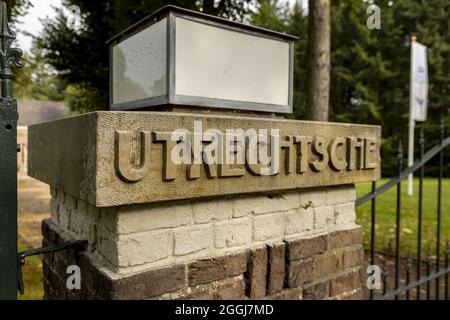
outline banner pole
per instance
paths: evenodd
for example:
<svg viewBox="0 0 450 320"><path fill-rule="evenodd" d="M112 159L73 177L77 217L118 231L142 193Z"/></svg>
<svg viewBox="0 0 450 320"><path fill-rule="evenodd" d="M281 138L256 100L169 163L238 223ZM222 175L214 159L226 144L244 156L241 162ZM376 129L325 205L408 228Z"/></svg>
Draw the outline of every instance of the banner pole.
<svg viewBox="0 0 450 320"><path fill-rule="evenodd" d="M414 71L414 43L416 40L416 36L411 36L411 53L410 76L410 97L409 120L408 155L408 167L413 165L414 161L414 132L415 124L413 112L414 112L414 97L413 93ZM407 194L412 197L413 193L413 173L408 176L408 181Z"/></svg>

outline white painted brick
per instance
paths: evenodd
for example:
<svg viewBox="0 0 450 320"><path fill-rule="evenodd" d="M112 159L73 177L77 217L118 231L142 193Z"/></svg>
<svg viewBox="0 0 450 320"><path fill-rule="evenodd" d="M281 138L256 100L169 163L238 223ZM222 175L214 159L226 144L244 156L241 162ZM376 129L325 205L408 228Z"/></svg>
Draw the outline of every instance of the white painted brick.
<svg viewBox="0 0 450 320"><path fill-rule="evenodd" d="M192 204L195 223L208 223L212 221L219 221L228 219L232 217L233 213L233 200L223 199L221 200L212 200L202 201L196 202Z"/></svg>
<svg viewBox="0 0 450 320"><path fill-rule="evenodd" d="M325 188L316 188L318 189L313 189L305 191L300 191L299 198L300 203L300 207L306 208L311 207L316 208L324 205L326 201L326 196L327 192Z"/></svg>
<svg viewBox="0 0 450 320"><path fill-rule="evenodd" d="M234 219L227 221L216 223L214 225L214 246L217 248L231 247L236 246L240 246L248 244L252 241L252 223L251 218L243 218L239 219Z"/></svg>
<svg viewBox="0 0 450 320"><path fill-rule="evenodd" d="M334 212L335 218L335 223L340 226L344 225L353 224L355 223L356 217L355 207L354 202L348 202L350 203L341 204L336 206L334 210L336 211Z"/></svg>
<svg viewBox="0 0 450 320"><path fill-rule="evenodd" d="M195 252L205 249L209 248L212 244L212 238L213 230L212 226L208 224L209 225L192 226L179 228L174 230L174 255L184 255Z"/></svg>
<svg viewBox="0 0 450 320"><path fill-rule="evenodd" d="M233 217L239 218L240 217L244 217L252 214L255 209L255 204L258 200L258 196L240 196L235 199L234 198L233 207Z"/></svg>
<svg viewBox="0 0 450 320"><path fill-rule="evenodd" d="M100 224L112 232L116 232L118 225L119 214L118 213L119 209L115 207L109 208L97 208L93 206L89 205L88 209L90 215L94 216L98 216L100 220Z"/></svg>
<svg viewBox="0 0 450 320"><path fill-rule="evenodd" d="M184 202L173 204L147 207L144 205L139 205L127 207L123 207L119 210L118 223L118 230L119 234L127 234L147 231L166 228L173 228L181 226L188 225L193 223L192 210L191 202Z"/></svg>
<svg viewBox="0 0 450 320"><path fill-rule="evenodd" d="M83 213L78 210L74 209L73 209L71 213L70 219L69 230L70 230L79 236L81 236L82 230L84 229L83 222L87 220L87 217L84 216Z"/></svg>
<svg viewBox="0 0 450 320"><path fill-rule="evenodd" d="M299 208L300 204L299 199L299 195L297 191L293 192L290 192L273 198L271 199L276 201L277 202L273 205L277 210L278 211L286 211Z"/></svg>
<svg viewBox="0 0 450 320"><path fill-rule="evenodd" d="M105 228L109 226L105 223L101 223L101 209L91 205L90 204L87 208L86 215L87 220L83 222L84 228L88 229L88 233L89 237L93 237L97 236L97 230L101 225L104 229ZM109 232L114 231L113 234L117 234L114 230L108 230L111 231Z"/></svg>
<svg viewBox="0 0 450 320"><path fill-rule="evenodd" d="M326 206L321 206L323 207L314 208L314 229L318 229L325 228L329 226L329 224L334 224L334 207Z"/></svg>
<svg viewBox="0 0 450 320"><path fill-rule="evenodd" d="M355 185L342 185L344 186L329 187L326 196L326 204L332 206L330 205L334 205L344 203L351 202L356 200L356 190L354 186Z"/></svg>
<svg viewBox="0 0 450 320"><path fill-rule="evenodd" d="M279 238L283 237L284 233L284 215L281 213L273 213L275 214L270 214L254 217L253 224L254 229L253 230L253 239L256 241L260 241Z"/></svg>
<svg viewBox="0 0 450 320"><path fill-rule="evenodd" d="M64 203L65 193L62 191L55 189L55 196L53 197L56 201L58 203L64 204L62 203Z"/></svg>
<svg viewBox="0 0 450 320"><path fill-rule="evenodd" d="M85 211L82 221L81 225L83 238L87 239L90 245L91 243L95 243L98 236L98 233L102 231L107 229L106 226L100 223L100 211L97 207L96 210ZM109 231L108 229L109 235L117 233ZM97 230L101 227L101 231Z"/></svg>
<svg viewBox="0 0 450 320"><path fill-rule="evenodd" d="M285 213L286 221L286 235L290 235L312 230L314 227L314 209L310 207L311 208L305 209L301 208L299 209L295 209Z"/></svg>
<svg viewBox="0 0 450 320"><path fill-rule="evenodd" d="M269 212L273 210L270 205L270 199L265 196L241 196L236 198L234 202L234 217L241 217L257 213Z"/></svg>
<svg viewBox="0 0 450 320"><path fill-rule="evenodd" d="M50 193L52 198L54 199L58 198L57 197L58 190L55 188L51 186L50 187Z"/></svg>
<svg viewBox="0 0 450 320"><path fill-rule="evenodd" d="M119 236L118 244L118 259L120 267L140 265L141 264L153 262L169 257L173 250L173 239L170 230L157 230L155 231L151 231Z"/></svg>
<svg viewBox="0 0 450 320"><path fill-rule="evenodd" d="M77 209L80 210L87 210L88 203L80 199L77 199Z"/></svg>
<svg viewBox="0 0 450 320"><path fill-rule="evenodd" d="M102 256L112 264L117 267L119 266L119 251L117 239L114 235L107 230L101 226L98 227L97 249L98 253ZM91 243L88 244L91 245Z"/></svg>
<svg viewBox="0 0 450 320"><path fill-rule="evenodd" d="M93 205L89 204L87 204L86 210L88 215L90 216L94 216L100 218L101 212L103 210L109 209L114 210L115 210L116 213L118 209L114 207L112 208L98 208Z"/></svg>
<svg viewBox="0 0 450 320"><path fill-rule="evenodd" d="M51 199L50 202L50 211L52 219L54 222L59 223L59 204L56 199Z"/></svg>
<svg viewBox="0 0 450 320"><path fill-rule="evenodd" d="M89 241L89 250L100 259L104 257L112 270L122 273L129 273L150 268L165 266L171 263L185 263L195 258L207 256L210 252L223 253L235 252L262 242L269 243L281 240L286 236L297 239L315 228L323 231L328 228L339 229L347 228L355 223L355 215L354 202L355 194L353 186L310 189L305 192L291 192L270 198L263 195L242 196L232 199L227 198L187 202L176 202L165 205L150 204L107 208L99 208L78 200L75 208L73 199L60 191L56 191L56 199L51 200L50 205L53 219L58 219L61 228L68 228L79 236Z"/></svg>
<svg viewBox="0 0 450 320"><path fill-rule="evenodd" d="M99 223L99 215L100 209L92 206L93 210L89 210L89 206L82 210L79 206L78 209L68 209L63 207L63 205L59 205L62 209L61 217L66 217L68 213L70 213L69 217L68 222L63 218L60 226L69 230L74 233L79 237L88 241L89 247L92 251L96 248L98 239L97 230L101 226L102 228L106 227L103 224ZM109 234L110 237L113 233Z"/></svg>
<svg viewBox="0 0 450 320"><path fill-rule="evenodd" d="M58 217L59 215L59 226L66 230L69 229L70 221L71 210L62 205L60 205L59 208L58 213L59 211Z"/></svg>
<svg viewBox="0 0 450 320"><path fill-rule="evenodd" d="M242 196L235 199L234 204L234 217L240 217L251 214L263 214L267 213L276 212L287 211L299 207L299 197L297 192L289 192L291 193L272 195L274 196L265 196L261 195L255 196Z"/></svg>
<svg viewBox="0 0 450 320"><path fill-rule="evenodd" d="M70 195L66 193L65 196L64 205L69 209L76 209L77 207L77 199L71 195Z"/></svg>

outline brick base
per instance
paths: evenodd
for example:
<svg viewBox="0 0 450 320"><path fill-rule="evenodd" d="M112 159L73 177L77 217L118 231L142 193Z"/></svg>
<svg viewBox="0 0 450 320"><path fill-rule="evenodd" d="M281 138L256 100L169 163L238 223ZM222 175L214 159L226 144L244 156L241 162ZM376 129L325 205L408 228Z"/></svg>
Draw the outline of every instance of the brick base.
<svg viewBox="0 0 450 320"><path fill-rule="evenodd" d="M78 253L72 250L46 255L43 262L45 299L225 299L284 299L288 300L309 299L362 299L362 291L359 270L363 262L362 235L361 227L355 228L299 240L282 242L258 248L245 250L232 255L210 258L158 269L154 269L128 276L122 277L94 263L87 252ZM42 225L45 245L56 244L74 240L69 234L61 229L51 220L45 220ZM67 277L66 270L69 265L78 265L81 270L81 290L68 290L65 285Z"/></svg>

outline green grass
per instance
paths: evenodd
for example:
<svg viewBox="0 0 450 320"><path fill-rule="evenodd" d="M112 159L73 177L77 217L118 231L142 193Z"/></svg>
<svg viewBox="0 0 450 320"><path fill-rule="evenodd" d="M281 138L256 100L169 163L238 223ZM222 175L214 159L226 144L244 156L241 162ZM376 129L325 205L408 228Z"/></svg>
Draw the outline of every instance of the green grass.
<svg viewBox="0 0 450 320"><path fill-rule="evenodd" d="M26 188L28 185L27 181L25 180L18 180L18 188L21 189Z"/></svg>
<svg viewBox="0 0 450 320"><path fill-rule="evenodd" d="M377 209L375 229L376 227L376 251L388 250L388 241L392 238L393 249L395 245L396 221L396 200L397 188L395 187L376 198L376 205ZM408 251L414 256L417 254L417 243L418 199L418 179L414 179L414 196L407 196L407 180L402 181L401 226L401 250L402 255L406 255ZM423 226L422 231L423 239L422 254L426 254L428 246L430 245L433 253L435 252L437 234L436 230L437 226L437 202L438 180L435 178L425 178L423 192ZM446 239L450 239L450 179L443 179L442 184L442 201L441 244L442 252L444 251ZM357 207L357 222L364 227L364 244L367 249L370 245L371 205L370 201ZM371 191L371 183L360 183L356 185L358 198ZM377 183L377 188L390 180L388 179L383 179Z"/></svg>
<svg viewBox="0 0 450 320"><path fill-rule="evenodd" d="M43 284L42 265L42 261L40 256L34 256L26 259L26 264L22 268L22 270L24 281L25 294L23 295L18 294L19 300L43 300ZM19 241L19 251L31 249Z"/></svg>

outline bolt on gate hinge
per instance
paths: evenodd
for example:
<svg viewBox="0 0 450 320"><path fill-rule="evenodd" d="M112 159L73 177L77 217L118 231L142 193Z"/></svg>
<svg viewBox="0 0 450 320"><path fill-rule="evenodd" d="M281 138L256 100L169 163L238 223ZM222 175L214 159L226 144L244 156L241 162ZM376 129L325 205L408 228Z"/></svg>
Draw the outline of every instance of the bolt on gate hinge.
<svg viewBox="0 0 450 320"><path fill-rule="evenodd" d="M77 249L81 251L85 250L87 246L88 242L85 240L78 240L76 241L63 243L63 244L49 246L47 247L33 249L25 251L19 252L17 256L18 262L18 290L22 296L24 293L24 287L22 271L22 266L25 265L25 259L28 257L42 254L46 254L71 249Z"/></svg>

